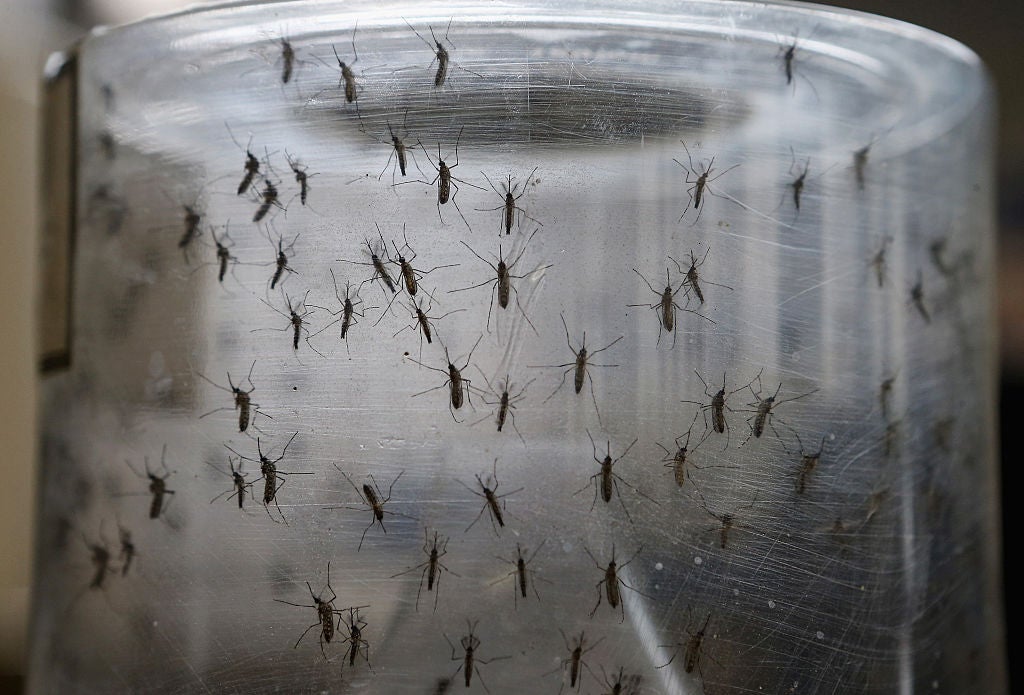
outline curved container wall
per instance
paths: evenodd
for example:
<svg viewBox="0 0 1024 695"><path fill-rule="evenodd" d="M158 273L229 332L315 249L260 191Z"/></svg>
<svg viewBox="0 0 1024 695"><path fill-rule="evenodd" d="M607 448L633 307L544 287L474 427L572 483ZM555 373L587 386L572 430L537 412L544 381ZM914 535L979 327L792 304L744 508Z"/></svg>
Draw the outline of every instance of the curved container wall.
<svg viewBox="0 0 1024 695"><path fill-rule="evenodd" d="M652 693L1004 693L994 472L992 95L977 57L954 42L909 25L819 7L716 2L466 4L315 2L223 6L97 33L80 43L50 87L71 96L50 114L52 133L71 123L72 217L53 206L48 249L72 249L66 273L51 265L47 282L70 281L68 304L44 303L44 322L68 313L69 340L43 377L43 465L30 688L32 692L437 692L470 686L502 694L570 689L571 648L586 633L582 691ZM431 334L426 340L399 275L398 255L411 260ZM332 598L334 639L327 643L312 598ZM251 421L242 433L230 384L250 395ZM452 168L452 200L438 204L438 158ZM453 409L449 359L462 373L464 403ZM268 493L260 452L286 474ZM338 59L353 69L357 99L348 103ZM376 524L363 485L370 484L385 513ZM398 171L392 136L404 143L408 171ZM503 428L497 426L506 379L512 399ZM387 288L370 255L375 252L398 285ZM441 86L433 37L448 51ZM429 551L434 538L442 555L431 585ZM501 258L509 269L507 302L497 282ZM711 401L724 382L723 428ZM687 471L672 463L679 445L687 445ZM509 234L503 218L508 189L514 198ZM353 302L352 323L343 329L345 291ZM347 642L357 605L362 637ZM482 495L493 488L503 526ZM240 509L231 467L244 476ZM271 289L279 251L288 263ZM523 594L515 561L528 560ZM229 254L221 280L216 242ZM583 344L588 368L575 383ZM247 160L259 168L244 186ZM468 674L464 646L476 646Z"/></svg>

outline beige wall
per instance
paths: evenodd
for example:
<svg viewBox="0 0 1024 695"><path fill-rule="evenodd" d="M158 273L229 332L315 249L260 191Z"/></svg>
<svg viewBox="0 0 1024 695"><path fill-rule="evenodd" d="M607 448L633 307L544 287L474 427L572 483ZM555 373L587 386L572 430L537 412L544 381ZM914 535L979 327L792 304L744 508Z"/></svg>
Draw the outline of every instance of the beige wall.
<svg viewBox="0 0 1024 695"><path fill-rule="evenodd" d="M40 67L49 48L66 42L69 31L52 20L45 20L39 5L31 0L5 0L0 3L0 191L3 195L0 204L0 676L21 672L30 580L35 477L35 440L33 435L36 402L34 360L35 309L34 298L38 175L38 119Z"/></svg>
<svg viewBox="0 0 1024 695"><path fill-rule="evenodd" d="M0 10L0 140L0 188L4 200L0 217L0 395L0 530L0 643L0 673L18 673L22 654L30 570L30 542L33 517L29 503L34 493L35 458L32 434L35 394L32 361L34 334L32 290L34 286L35 206L36 185L37 95L31 75L37 74L37 55L24 29L39 25L25 8L9 7Z"/></svg>

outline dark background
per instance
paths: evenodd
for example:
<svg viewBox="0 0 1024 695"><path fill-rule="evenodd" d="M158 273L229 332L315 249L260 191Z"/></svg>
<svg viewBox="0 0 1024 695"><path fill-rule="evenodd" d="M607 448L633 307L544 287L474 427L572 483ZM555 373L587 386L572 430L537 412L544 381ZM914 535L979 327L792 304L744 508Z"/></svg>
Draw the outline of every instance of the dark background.
<svg viewBox="0 0 1024 695"><path fill-rule="evenodd" d="M23 463L35 461L34 423L35 399L33 296L38 215L40 74L47 55L70 44L92 25L123 23L156 12L165 12L191 3L179 0L0 0L0 221L0 380L0 529L0 694L21 692L30 581L34 466ZM911 22L953 37L975 50L988 66L999 93L1000 132L997 158L999 189L999 309L1001 352L1001 432L1005 555L1012 559L1015 539L1014 494L1020 488L1022 475L1016 465L1021 459L1021 442L1015 427L1024 415L1024 79L1024 0L848 0L825 3L870 12ZM1014 660L1022 600L1014 591L1016 575L1004 571L1011 692L1024 692L1024 662ZM955 169L944 175L957 176Z"/></svg>

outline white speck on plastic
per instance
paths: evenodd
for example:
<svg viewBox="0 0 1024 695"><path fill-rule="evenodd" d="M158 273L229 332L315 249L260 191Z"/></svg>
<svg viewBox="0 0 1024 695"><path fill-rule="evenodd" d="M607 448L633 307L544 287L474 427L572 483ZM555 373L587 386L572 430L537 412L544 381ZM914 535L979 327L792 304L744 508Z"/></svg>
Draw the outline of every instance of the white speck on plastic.
<svg viewBox="0 0 1024 695"><path fill-rule="evenodd" d="M662 563L660 562L659 562L655 564L655 569L659 571L663 570L664 567Z"/></svg>
<svg viewBox="0 0 1024 695"><path fill-rule="evenodd" d="M694 564L697 565L701 565L703 561L703 560L700 556L696 556L694 559Z"/></svg>
<svg viewBox="0 0 1024 695"><path fill-rule="evenodd" d="M817 639L821 640L822 639L823 639L825 635L824 634L822 631L818 631L816 634Z"/></svg>
<svg viewBox="0 0 1024 695"><path fill-rule="evenodd" d="M69 58L68 54L64 52L54 52L49 55L46 61L43 71L44 76L48 79L56 77Z"/></svg>

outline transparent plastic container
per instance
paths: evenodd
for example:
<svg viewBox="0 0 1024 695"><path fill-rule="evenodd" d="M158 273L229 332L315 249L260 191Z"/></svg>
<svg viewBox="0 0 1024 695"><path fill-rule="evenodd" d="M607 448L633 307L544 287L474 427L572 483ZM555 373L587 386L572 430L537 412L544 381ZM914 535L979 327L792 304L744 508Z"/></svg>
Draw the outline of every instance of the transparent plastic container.
<svg viewBox="0 0 1024 695"><path fill-rule="evenodd" d="M992 92L976 55L944 37L887 19L800 4L661 2L458 3L294 2L213 7L94 34L53 64L50 77L49 221L44 246L42 471L30 692L437 692L744 693L1005 693L995 475ZM419 270L415 299L400 276L399 254ZM449 201L439 204L439 157L454 176ZM575 686L572 651L583 634L585 652ZM260 453L287 476L261 479ZM334 635L322 627L314 601L325 601ZM393 136L405 146L406 172L398 171ZM233 386L252 401L243 424ZM396 285L390 290L372 263L372 250ZM428 316L429 340L416 319L413 298ZM231 469L244 475L240 510ZM338 61L352 71L352 102ZM506 379L511 402L499 428ZM672 457L686 445L686 470Z"/></svg>

